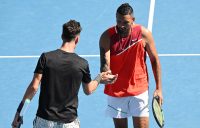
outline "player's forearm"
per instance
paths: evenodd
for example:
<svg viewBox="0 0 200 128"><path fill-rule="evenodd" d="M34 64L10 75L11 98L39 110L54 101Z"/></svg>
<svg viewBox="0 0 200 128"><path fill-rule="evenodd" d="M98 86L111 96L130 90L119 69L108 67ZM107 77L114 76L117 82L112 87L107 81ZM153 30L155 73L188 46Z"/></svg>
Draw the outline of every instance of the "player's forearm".
<svg viewBox="0 0 200 128"><path fill-rule="evenodd" d="M100 47L100 63L101 61L100 66L100 70L101 72L105 72L110 70L109 63L109 59L108 55L106 57L106 54L108 54L110 53L106 53L105 49L101 46Z"/></svg>
<svg viewBox="0 0 200 128"><path fill-rule="evenodd" d="M30 99L31 100L34 96L36 93L38 89L38 87L34 86L32 82L31 82L27 89L25 93L22 101L25 102L26 99Z"/></svg>
<svg viewBox="0 0 200 128"><path fill-rule="evenodd" d="M117 80L118 76L118 74L112 75L110 71L106 71L108 72L103 72L97 75L94 80L93 80L87 84L83 83L83 87L85 94L89 95L90 94L95 91L99 84L99 83L106 84L112 84Z"/></svg>
<svg viewBox="0 0 200 128"><path fill-rule="evenodd" d="M96 89L97 88L99 83L98 82L93 80L93 82L92 80L88 86L88 89L86 94L89 95L93 93Z"/></svg>
<svg viewBox="0 0 200 128"><path fill-rule="evenodd" d="M156 84L156 89L161 90L162 90L161 76L161 68L159 60L155 60L150 63L152 63L152 67L155 80Z"/></svg>
<svg viewBox="0 0 200 128"><path fill-rule="evenodd" d="M35 73L32 80L27 89L24 96L22 101L26 101L24 100L29 99L31 100L34 96L36 93L38 89L42 78L42 74L39 74Z"/></svg>
<svg viewBox="0 0 200 128"><path fill-rule="evenodd" d="M95 77L94 81L93 79L90 83L84 85L84 91L86 95L90 95L91 94L95 91L99 84L101 80L101 75L99 74Z"/></svg>
<svg viewBox="0 0 200 128"><path fill-rule="evenodd" d="M100 71L103 72L110 71L110 69L106 63L105 65L103 65L100 67Z"/></svg>
<svg viewBox="0 0 200 128"><path fill-rule="evenodd" d="M37 91L34 87L33 89L33 82L31 82L26 91L22 100L19 105L17 109L17 113L20 113L24 105L26 99L27 99L31 100Z"/></svg>

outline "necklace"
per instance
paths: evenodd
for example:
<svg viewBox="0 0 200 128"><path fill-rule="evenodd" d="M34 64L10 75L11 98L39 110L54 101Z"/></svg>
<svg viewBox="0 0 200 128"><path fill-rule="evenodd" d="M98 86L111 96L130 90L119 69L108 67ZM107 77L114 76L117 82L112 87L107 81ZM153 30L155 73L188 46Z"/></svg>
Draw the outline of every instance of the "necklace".
<svg viewBox="0 0 200 128"><path fill-rule="evenodd" d="M123 38L120 34L118 34L119 42L119 47L122 51L123 50L127 48L131 45L132 39L132 26L130 32L130 33L127 37ZM127 43L127 41L128 41L128 42Z"/></svg>

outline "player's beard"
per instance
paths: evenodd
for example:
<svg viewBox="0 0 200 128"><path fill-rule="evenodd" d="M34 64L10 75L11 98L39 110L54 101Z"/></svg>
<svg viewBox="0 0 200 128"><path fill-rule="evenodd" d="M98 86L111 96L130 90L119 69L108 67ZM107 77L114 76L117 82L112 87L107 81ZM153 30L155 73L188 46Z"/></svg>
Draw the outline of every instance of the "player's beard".
<svg viewBox="0 0 200 128"><path fill-rule="evenodd" d="M123 37L124 37L128 36L129 32L129 28L124 28L126 27L121 28L117 26L116 29L117 27L117 32Z"/></svg>

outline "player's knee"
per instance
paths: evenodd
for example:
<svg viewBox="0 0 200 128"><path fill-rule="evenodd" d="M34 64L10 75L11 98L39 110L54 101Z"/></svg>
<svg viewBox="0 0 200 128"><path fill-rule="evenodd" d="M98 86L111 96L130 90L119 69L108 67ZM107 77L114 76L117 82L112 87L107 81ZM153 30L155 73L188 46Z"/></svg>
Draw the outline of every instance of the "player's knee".
<svg viewBox="0 0 200 128"><path fill-rule="evenodd" d="M149 118L147 117L133 117L133 120L134 128L149 128Z"/></svg>

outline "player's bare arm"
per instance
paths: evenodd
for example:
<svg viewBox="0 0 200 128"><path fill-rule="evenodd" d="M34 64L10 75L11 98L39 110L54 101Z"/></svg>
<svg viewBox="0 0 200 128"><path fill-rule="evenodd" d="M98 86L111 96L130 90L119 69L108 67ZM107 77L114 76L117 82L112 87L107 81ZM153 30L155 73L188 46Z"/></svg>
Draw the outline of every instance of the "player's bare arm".
<svg viewBox="0 0 200 128"><path fill-rule="evenodd" d="M147 29L143 27L142 28L142 33L144 42L144 46L149 56L151 63L153 71L156 84L156 91L154 92L154 96L156 96L156 95L160 97L160 103L164 102L163 101L162 91L161 74L161 68L159 59L156 49L153 37L151 32Z"/></svg>
<svg viewBox="0 0 200 128"><path fill-rule="evenodd" d="M37 91L40 84L40 82L42 78L42 74L39 74L35 73L32 80L25 93L22 101L20 102L23 104L24 104L24 103L26 99L30 99L31 100ZM19 120L18 122L19 115L20 117L18 110L15 115L14 119L12 123L12 127L14 128L18 126L19 124ZM22 105L21 110L23 106L23 105Z"/></svg>
<svg viewBox="0 0 200 128"><path fill-rule="evenodd" d="M117 79L118 75L117 74L115 75L110 75L110 71L105 71L107 72L101 72L101 73L97 75L95 79L88 83L86 83L82 82L83 90L86 95L89 95L93 93L96 89L100 83L106 84L110 84L114 83Z"/></svg>
<svg viewBox="0 0 200 128"><path fill-rule="evenodd" d="M23 98L23 101L27 100L25 99L30 99L31 100L37 91L39 87L42 77L42 74L35 73L31 82L27 89Z"/></svg>
<svg viewBox="0 0 200 128"><path fill-rule="evenodd" d="M109 71L110 69L110 40L108 36L108 34L106 31L101 35L99 43L100 53L100 71L102 72Z"/></svg>

